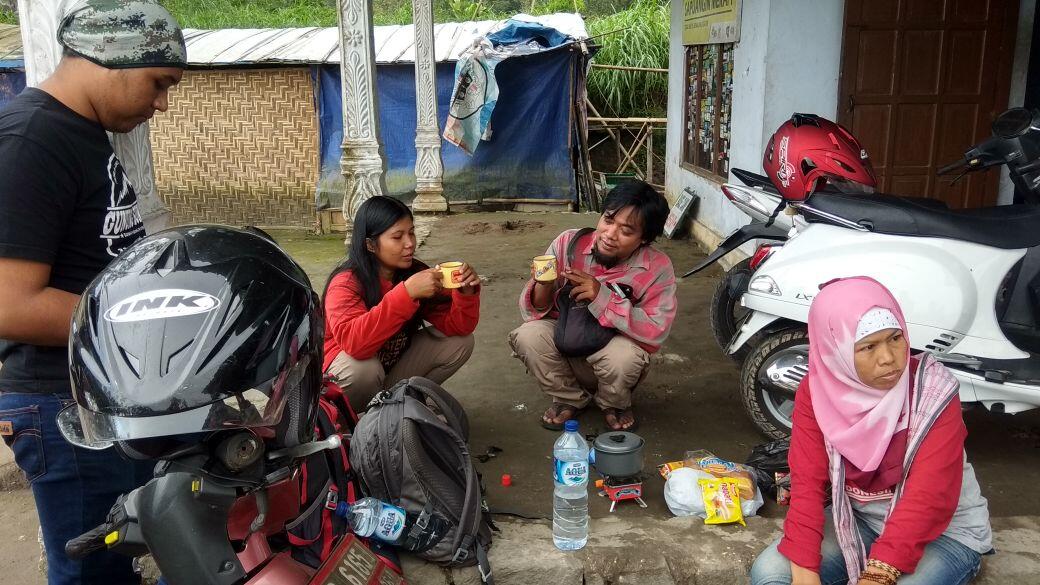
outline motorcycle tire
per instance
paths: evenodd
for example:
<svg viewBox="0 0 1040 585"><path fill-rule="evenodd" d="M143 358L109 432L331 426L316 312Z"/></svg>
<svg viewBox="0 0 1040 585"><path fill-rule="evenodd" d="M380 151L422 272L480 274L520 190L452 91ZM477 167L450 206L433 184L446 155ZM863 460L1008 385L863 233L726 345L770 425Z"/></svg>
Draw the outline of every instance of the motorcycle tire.
<svg viewBox="0 0 1040 585"><path fill-rule="evenodd" d="M725 352L737 329L736 324L747 310L740 306L740 297L744 291L733 294L731 282L742 274L750 275L750 259L745 259L735 265L720 279L715 288L709 308L709 318L712 334L721 350ZM745 344L735 352L727 355L739 364L743 363L750 351L749 344Z"/></svg>
<svg viewBox="0 0 1040 585"><path fill-rule="evenodd" d="M743 365L740 378L740 391L742 403L749 417L762 434L772 439L790 437L794 404L794 391L808 367L808 335L804 326L779 331L766 335L752 348ZM780 376L787 390L781 388L768 382L770 368L774 368L772 373Z"/></svg>

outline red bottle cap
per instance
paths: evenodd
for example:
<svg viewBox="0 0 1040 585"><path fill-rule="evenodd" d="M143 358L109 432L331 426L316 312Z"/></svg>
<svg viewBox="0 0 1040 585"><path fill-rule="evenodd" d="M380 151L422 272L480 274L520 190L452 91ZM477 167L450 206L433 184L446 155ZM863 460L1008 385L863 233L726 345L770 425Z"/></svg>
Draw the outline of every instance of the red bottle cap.
<svg viewBox="0 0 1040 585"><path fill-rule="evenodd" d="M507 487L512 485L512 480L511 475L507 474L503 474L501 478L501 485Z"/></svg>

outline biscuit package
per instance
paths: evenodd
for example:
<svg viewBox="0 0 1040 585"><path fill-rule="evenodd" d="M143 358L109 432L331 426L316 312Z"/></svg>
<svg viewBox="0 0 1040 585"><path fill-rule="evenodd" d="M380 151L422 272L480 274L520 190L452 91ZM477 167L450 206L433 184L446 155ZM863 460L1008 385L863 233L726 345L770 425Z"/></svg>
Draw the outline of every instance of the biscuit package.
<svg viewBox="0 0 1040 585"><path fill-rule="evenodd" d="M715 479L699 479L707 516L704 524L720 524L739 523L746 527L742 512L738 486L736 480L729 478L719 478Z"/></svg>

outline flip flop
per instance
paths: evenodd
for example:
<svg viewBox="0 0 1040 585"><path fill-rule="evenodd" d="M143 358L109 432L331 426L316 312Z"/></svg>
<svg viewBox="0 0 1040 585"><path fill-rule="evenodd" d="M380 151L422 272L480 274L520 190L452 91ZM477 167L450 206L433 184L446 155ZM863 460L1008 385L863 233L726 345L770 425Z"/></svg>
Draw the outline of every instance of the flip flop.
<svg viewBox="0 0 1040 585"><path fill-rule="evenodd" d="M620 423L623 414L627 412L632 414L633 424L627 428L615 428L610 424L609 420L606 421L608 429L613 432L619 431L634 432L639 428L639 421L635 418L633 409L630 407L626 409L610 408L603 408L604 417L612 416L616 422Z"/></svg>
<svg viewBox="0 0 1040 585"><path fill-rule="evenodd" d="M564 403L553 403L549 410L553 410L552 418L557 418L562 414L566 412L571 414L567 420L574 419L584 410L573 405ZM556 431L561 431L564 427L564 423L557 423L547 422L544 418L548 410L540 416L539 420L542 427L549 430Z"/></svg>

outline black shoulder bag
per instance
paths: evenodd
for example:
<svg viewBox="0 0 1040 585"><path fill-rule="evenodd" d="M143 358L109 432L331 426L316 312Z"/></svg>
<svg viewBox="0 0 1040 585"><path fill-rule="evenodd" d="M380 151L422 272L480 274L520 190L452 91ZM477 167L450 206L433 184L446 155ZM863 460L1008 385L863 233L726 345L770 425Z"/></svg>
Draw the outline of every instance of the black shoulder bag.
<svg viewBox="0 0 1040 585"><path fill-rule="evenodd" d="M569 282L557 293L556 304L559 314L554 336L554 343L560 354L569 357L585 357L603 349L616 334L616 329L603 326L589 310L587 301L576 301L569 295L574 286ZM580 239L590 233L594 232L594 228L581 228L569 244L565 255L567 268L573 265L574 250Z"/></svg>

